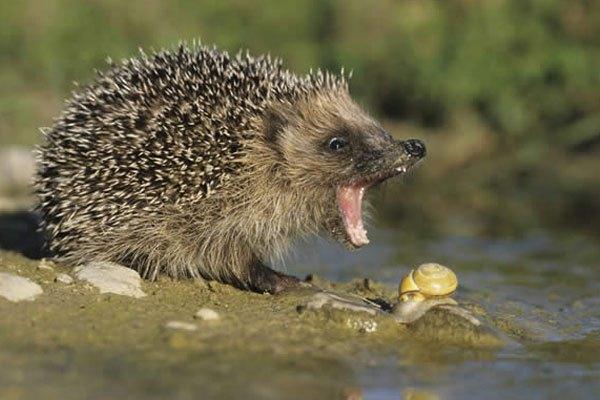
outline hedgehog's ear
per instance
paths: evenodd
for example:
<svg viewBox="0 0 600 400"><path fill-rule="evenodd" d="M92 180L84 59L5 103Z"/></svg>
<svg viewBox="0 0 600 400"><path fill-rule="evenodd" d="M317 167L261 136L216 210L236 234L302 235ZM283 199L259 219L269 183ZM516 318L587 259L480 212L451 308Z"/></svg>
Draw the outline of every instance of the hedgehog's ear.
<svg viewBox="0 0 600 400"><path fill-rule="evenodd" d="M274 108L269 108L265 113L263 118L263 122L265 138L270 142L277 142L280 134L283 130L289 123L285 113L283 110L278 110Z"/></svg>

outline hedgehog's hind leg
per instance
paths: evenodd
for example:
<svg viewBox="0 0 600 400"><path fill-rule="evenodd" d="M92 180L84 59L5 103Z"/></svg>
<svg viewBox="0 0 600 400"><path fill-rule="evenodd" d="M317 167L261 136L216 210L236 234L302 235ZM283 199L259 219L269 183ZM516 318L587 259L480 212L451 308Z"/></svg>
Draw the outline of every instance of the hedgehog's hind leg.
<svg viewBox="0 0 600 400"><path fill-rule="evenodd" d="M298 278L278 272L268 267L259 261L257 261L252 263L248 269L248 273L247 280L250 290L261 293L266 293L276 294L291 288L300 286L301 282Z"/></svg>

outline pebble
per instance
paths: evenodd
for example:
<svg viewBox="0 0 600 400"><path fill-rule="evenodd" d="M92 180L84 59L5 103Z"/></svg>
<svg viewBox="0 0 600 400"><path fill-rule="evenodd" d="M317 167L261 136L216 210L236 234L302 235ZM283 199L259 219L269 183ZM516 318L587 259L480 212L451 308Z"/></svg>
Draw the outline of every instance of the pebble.
<svg viewBox="0 0 600 400"><path fill-rule="evenodd" d="M52 271L54 270L53 266L53 262L49 261L44 258L42 258L39 263L37 267L38 269L43 270Z"/></svg>
<svg viewBox="0 0 600 400"><path fill-rule="evenodd" d="M175 321L170 321L165 324L165 327L169 329L181 330L188 331L195 331L198 329L196 325L195 324L182 321L178 321L174 320Z"/></svg>
<svg viewBox="0 0 600 400"><path fill-rule="evenodd" d="M217 312L212 309L208 308L200 308L196 313L194 317L205 321L212 321L219 320L220 316Z"/></svg>
<svg viewBox="0 0 600 400"><path fill-rule="evenodd" d="M100 290L100 293L111 293L138 298L147 296L141 289L141 279L138 273L131 269L112 262L92 262L73 269L77 280L85 281L89 283Z"/></svg>
<svg viewBox="0 0 600 400"><path fill-rule="evenodd" d="M68 285L72 283L73 283L74 279L69 275L64 273L60 273L55 277L54 281L60 283L66 284Z"/></svg>
<svg viewBox="0 0 600 400"><path fill-rule="evenodd" d="M27 301L31 301L44 292L42 288L37 284L26 278L10 273L0 273L0 296L12 302Z"/></svg>

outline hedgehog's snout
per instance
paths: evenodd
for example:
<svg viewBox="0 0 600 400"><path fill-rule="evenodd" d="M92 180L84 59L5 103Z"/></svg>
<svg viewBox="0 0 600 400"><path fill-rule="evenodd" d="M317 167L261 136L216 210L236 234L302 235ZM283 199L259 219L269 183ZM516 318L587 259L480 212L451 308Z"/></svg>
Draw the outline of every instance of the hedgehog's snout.
<svg viewBox="0 0 600 400"><path fill-rule="evenodd" d="M410 157L415 158L421 159L421 158L425 157L427 151L424 142L418 139L411 139L403 142L403 146L405 151Z"/></svg>
<svg viewBox="0 0 600 400"><path fill-rule="evenodd" d="M390 156L389 158L394 170L399 173L405 173L427 155L426 145L422 140L416 139L410 139L402 141L396 141L394 145L389 149Z"/></svg>

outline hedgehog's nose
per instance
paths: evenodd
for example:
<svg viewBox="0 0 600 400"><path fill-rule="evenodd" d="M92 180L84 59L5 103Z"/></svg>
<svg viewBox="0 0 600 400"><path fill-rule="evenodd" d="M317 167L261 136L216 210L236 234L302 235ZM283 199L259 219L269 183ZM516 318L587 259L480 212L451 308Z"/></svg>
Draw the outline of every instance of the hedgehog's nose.
<svg viewBox="0 0 600 400"><path fill-rule="evenodd" d="M424 142L420 140L416 139L409 139L411 140L404 141L403 144L406 153L412 157L417 158L423 158L426 154L426 148Z"/></svg>

